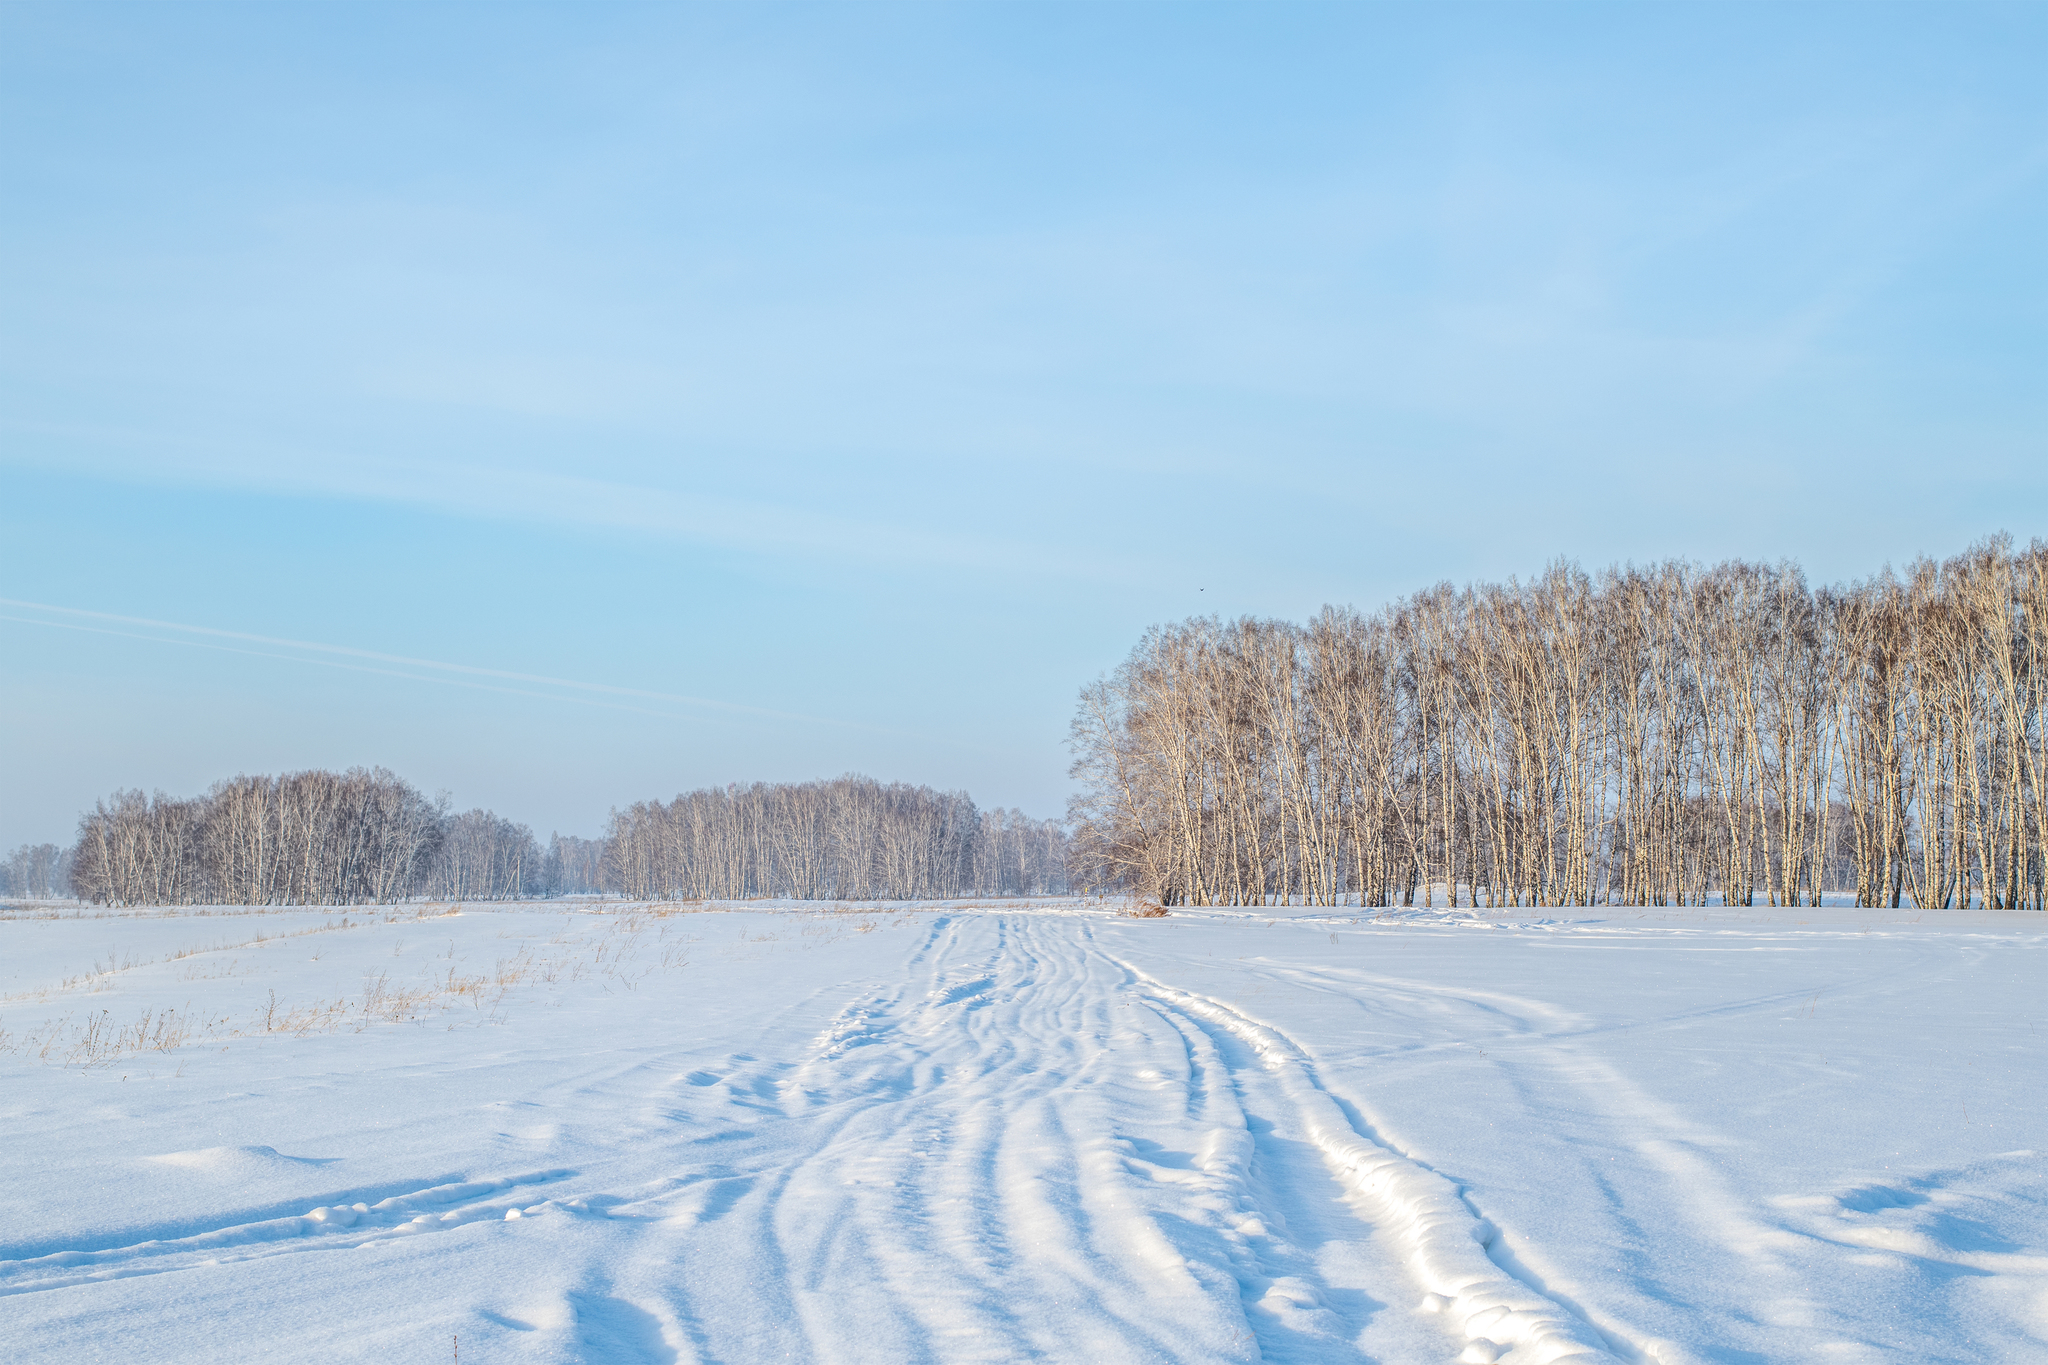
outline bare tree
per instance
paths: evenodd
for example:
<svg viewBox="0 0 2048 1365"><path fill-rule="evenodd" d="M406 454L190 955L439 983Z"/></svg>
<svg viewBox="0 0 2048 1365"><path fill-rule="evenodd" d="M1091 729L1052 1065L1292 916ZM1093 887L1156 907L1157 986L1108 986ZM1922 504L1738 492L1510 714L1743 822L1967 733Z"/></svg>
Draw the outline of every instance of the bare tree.
<svg viewBox="0 0 2048 1365"><path fill-rule="evenodd" d="M118 793L81 817L72 881L82 898L112 904L335 904L384 902L416 894L443 836L443 810L382 768L230 779L199 798L178 801L159 792L152 800L138 791Z"/></svg>
<svg viewBox="0 0 2048 1365"><path fill-rule="evenodd" d="M72 856L71 851L49 843L34 845L22 844L0 861L0 898L31 900L48 900L72 896Z"/></svg>
<svg viewBox="0 0 2048 1365"><path fill-rule="evenodd" d="M1439 885L1451 905L1638 903L1813 904L1827 891L1852 891L1859 904L2042 906L2048 823L2048 547L1994 536L1952 559L1842 587L1811 589L1796 566L1667 564L1588 575L1559 563L1531 583L1432 588L1370 616L1331 606L1304 629L1282 622L1204 618L1152 629L1115 673L1084 690L1073 728L1073 861L1082 882L1197 903L1432 901Z"/></svg>
<svg viewBox="0 0 2048 1365"><path fill-rule="evenodd" d="M444 822L438 851L424 882L425 893L438 898L460 900L510 900L542 892L545 866L531 829L478 808L449 818Z"/></svg>
<svg viewBox="0 0 2048 1365"><path fill-rule="evenodd" d="M709 788L679 795L671 802L641 802L612 814L601 871L603 888L634 899L766 897L868 899L934 899L967 895L1038 894L1064 891L1068 886L1066 832L1055 822L1030 820L1019 812L979 813L965 794L849 776L830 781Z"/></svg>

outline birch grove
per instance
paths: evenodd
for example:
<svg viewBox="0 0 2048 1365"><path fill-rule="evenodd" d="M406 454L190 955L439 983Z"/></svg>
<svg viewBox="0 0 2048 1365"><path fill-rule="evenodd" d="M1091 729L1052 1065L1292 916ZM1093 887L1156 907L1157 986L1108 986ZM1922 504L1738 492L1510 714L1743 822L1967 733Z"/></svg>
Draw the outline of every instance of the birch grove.
<svg viewBox="0 0 2048 1365"><path fill-rule="evenodd" d="M36 845L22 845L0 860L0 898L31 900L46 900L70 895L71 852L49 843Z"/></svg>
<svg viewBox="0 0 2048 1365"><path fill-rule="evenodd" d="M1034 820L1017 811L978 812L966 794L850 776L827 781L708 788L679 795L673 802L645 801L613 814L606 841L605 886L632 899L736 899L763 896L803 899L904 900L1055 893L1066 890L1065 832L1057 822Z"/></svg>
<svg viewBox="0 0 2048 1365"><path fill-rule="evenodd" d="M1117 672L1083 691L1072 729L1074 878L1083 887L1128 889L1168 904L1447 904L1468 906L1814 904L1831 891L1868 906L2043 908L2044 849L2048 848L2048 544L2018 550L2001 535L1943 563L1925 560L1847 587L1812 589L1794 565L1664 563L1589 574L1560 562L1532 582L1433 588L1370 615L1332 606L1308 623L1200 618L1151 630Z"/></svg>
<svg viewBox="0 0 2048 1365"><path fill-rule="evenodd" d="M218 783L204 796L184 800L128 790L100 802L82 817L71 871L74 893L83 899L110 904L340 904L389 902L422 892L445 838L445 809L385 769L356 769L343 773L312 771L275 777L243 776Z"/></svg>
<svg viewBox="0 0 2048 1365"><path fill-rule="evenodd" d="M604 890L602 869L605 844L603 840L557 834L552 836L541 865L540 895L548 897L600 893Z"/></svg>
<svg viewBox="0 0 2048 1365"><path fill-rule="evenodd" d="M615 811L605 839L554 835L544 853L529 828L480 809L455 814L382 768L233 778L192 799L121 791L83 815L73 851L23 850L0 871L47 896L63 870L73 895L106 904L358 904L426 897L468 901L604 893L639 899L786 897L796 898L915 899L1064 892L1067 837L1062 826L1011 810L980 812L966 795L851 776L824 782L711 788Z"/></svg>

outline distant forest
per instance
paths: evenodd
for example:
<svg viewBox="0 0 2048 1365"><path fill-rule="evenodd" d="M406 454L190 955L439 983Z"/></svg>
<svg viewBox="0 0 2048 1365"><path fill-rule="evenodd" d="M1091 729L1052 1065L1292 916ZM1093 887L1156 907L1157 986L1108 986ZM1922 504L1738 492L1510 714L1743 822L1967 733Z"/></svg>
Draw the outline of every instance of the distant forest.
<svg viewBox="0 0 2048 1365"><path fill-rule="evenodd" d="M1943 563L1927 560L1847 586L1811 589L1796 566L1742 563L1611 568L1594 577L1561 562L1532 582L1436 587L1373 613L1332 606L1308 623L1204 618L1152 629L1116 673L1084 691L1072 738L1082 791L1070 808L1077 882L1126 887L1170 904L1261 904L1286 896L1316 904L1448 902L1476 906L1810 904L1835 891L1867 906L2042 908L2048 804L2048 543L2018 551L2001 535Z"/></svg>
<svg viewBox="0 0 2048 1365"><path fill-rule="evenodd" d="M605 838L553 836L544 849L528 827L479 809L454 814L391 772L378 768L235 777L192 799L121 791L84 814L74 847L23 847L0 865L0 895L32 899L71 895L96 903L302 905L384 903L406 899L505 900L605 892L640 899L753 897L901 899L1065 891L1065 831L1056 821L1035 821L1017 811L979 812L968 796L850 776L822 782L705 789L615 812Z"/></svg>
<svg viewBox="0 0 2048 1365"><path fill-rule="evenodd" d="M1331 606L1309 622L1204 618L1153 628L1114 674L1084 689L1070 740L1079 787L1064 823L977 808L964 793L847 778L709 788L616 810L602 839L551 838L483 810L453 813L383 768L231 779L190 800L121 792L84 814L74 848L22 847L0 863L0 894L129 903L345 904L417 898L488 900L603 892L637 899L779 897L891 900L1118 890L1173 904L1433 904L1484 906L1817 904L1829 893L1869 906L2045 908L2048 885L2048 544L1993 536L1948 561L1923 560L1851 585L1812 588L1794 564L1671 562L1588 573L1561 561L1530 583L1441 585L1371 613Z"/></svg>
<svg viewBox="0 0 2048 1365"><path fill-rule="evenodd" d="M70 896L70 872L72 851L46 842L40 845L21 845L0 860L0 898L33 899L49 899Z"/></svg>
<svg viewBox="0 0 2048 1365"><path fill-rule="evenodd" d="M606 885L634 898L769 896L896 900L1064 893L1068 888L1065 829L1056 821L1033 819L1016 810L978 812L968 796L851 776L830 781L706 789L685 794L671 803L645 802L613 815L605 844Z"/></svg>

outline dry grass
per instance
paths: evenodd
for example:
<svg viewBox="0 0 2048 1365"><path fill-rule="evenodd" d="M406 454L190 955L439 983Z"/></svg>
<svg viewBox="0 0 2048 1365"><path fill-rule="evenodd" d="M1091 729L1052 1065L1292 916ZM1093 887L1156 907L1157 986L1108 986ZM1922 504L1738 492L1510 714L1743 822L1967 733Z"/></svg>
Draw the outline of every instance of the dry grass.
<svg viewBox="0 0 2048 1365"><path fill-rule="evenodd" d="M507 1022L503 1007L515 990L592 980L608 992L615 987L632 990L653 974L687 968L696 936L684 933L672 917L722 908L698 900L628 905L596 921L581 914L566 917L562 931L543 944L530 941L499 957L488 971L468 972L445 962L424 978L394 982L390 970L371 970L359 992L308 1001L281 998L274 988L246 1019L195 1012L192 1008L143 1010L134 1021L118 1022L110 1010L65 1013L22 1035L0 1030L0 1051L66 1067L101 1068L141 1054L167 1053L189 1045L253 1038L361 1032L378 1025L446 1022L448 1028ZM8 1000L35 1001L70 992L92 993L115 989L117 973L243 949L243 956L185 965L180 980L211 981L256 974L265 964L245 952L289 938L428 920L464 913L460 904L431 903L399 909L363 908L313 927L182 949L159 958L109 957L82 975ZM842 926L863 933L879 926L871 916ZM410 943L394 967L418 961ZM857 913L849 906L835 908L840 916Z"/></svg>
<svg viewBox="0 0 2048 1365"><path fill-rule="evenodd" d="M339 921L331 918L321 925L277 934L257 933L253 938L178 949L159 958L109 953L105 963L95 959L90 970L77 976L62 978L58 985L0 996L0 1005L27 1002L42 1003L53 996L76 992L99 993L112 989L114 976L144 967L217 953L257 947L273 942L360 927L344 915ZM185 979L206 979L203 975L189 974ZM233 975L231 970L218 975Z"/></svg>
<svg viewBox="0 0 2048 1365"><path fill-rule="evenodd" d="M621 918L631 919L643 916L665 918L674 915L704 913L723 908L699 898L689 898L680 900L634 904L617 912Z"/></svg>
<svg viewBox="0 0 2048 1365"><path fill-rule="evenodd" d="M117 1023L109 1009L88 1013L81 1023L67 1015L30 1032L19 1040L0 1029L0 1050L28 1055L49 1063L87 1068L109 1065L123 1058L147 1052L168 1053L184 1046L196 1036L214 1036L225 1021L195 1016L188 1003L184 1010L144 1008L132 1023Z"/></svg>
<svg viewBox="0 0 2048 1365"><path fill-rule="evenodd" d="M541 973L530 953L500 959L489 973L464 974L453 968L414 986L393 984L385 971L366 976L362 995L301 1003L281 1000L273 988L254 1015L239 1025L226 1016L195 1015L189 1003L182 1009L144 1009L133 1024L115 1024L110 1010L91 1011L82 1019L68 1013L19 1037L0 1029L0 1050L67 1067L98 1068L143 1052L170 1052L192 1042L274 1035L301 1037L347 1031L361 1032L377 1024L420 1023L466 1005L477 1015L503 1022L496 1010L510 991Z"/></svg>
<svg viewBox="0 0 2048 1365"><path fill-rule="evenodd" d="M1146 919L1167 917L1170 913L1163 905L1149 901L1129 901L1119 908L1116 913L1121 916Z"/></svg>

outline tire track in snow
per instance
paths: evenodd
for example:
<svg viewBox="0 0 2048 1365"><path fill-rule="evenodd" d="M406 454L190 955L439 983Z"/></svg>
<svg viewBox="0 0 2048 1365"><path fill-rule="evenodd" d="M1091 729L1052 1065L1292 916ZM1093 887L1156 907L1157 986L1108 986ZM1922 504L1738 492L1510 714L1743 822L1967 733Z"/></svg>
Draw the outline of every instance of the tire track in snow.
<svg viewBox="0 0 2048 1365"><path fill-rule="evenodd" d="M1185 1184L1190 1213L1207 1203L1217 1218L1219 1248L1237 1276L1247 1317L1264 1358L1289 1360L1444 1359L1459 1349L1446 1326L1409 1314L1384 1315L1385 1295L1411 1300L1410 1275L1392 1241L1359 1208L1317 1153L1285 1125L1286 1100L1258 1083L1258 1075L1233 1068L1223 1054L1235 1036L1203 1026L1193 1015L1142 997L1149 1008L1182 1034L1189 1058L1188 1117L1201 1125L1204 1137L1184 1161L1190 1171L1159 1170L1158 1176ZM1131 1161L1151 1165L1161 1159L1147 1144L1134 1150Z"/></svg>
<svg viewBox="0 0 2048 1365"><path fill-rule="evenodd" d="M1005 916L958 918L895 991L859 1006L796 1077L818 1103L847 1112L796 1164L777 1197L772 1229L803 1286L867 1279L879 1285L894 1310L878 1321L874 1307L818 1292L798 1295L815 1354L877 1360L1142 1359L1218 1358L1176 1325L1130 1309L1165 1291L1199 1292L1173 1249L1144 1219L1128 1216L1132 1192L1097 1088L1114 1076L1115 1001L1067 933L1051 935L1027 920ZM1067 1303L1055 1318L1017 1313L1019 1300Z"/></svg>
<svg viewBox="0 0 2048 1365"><path fill-rule="evenodd" d="M1118 962L1159 1006L1217 1024L1248 1047L1277 1081L1333 1173L1380 1209L1405 1245L1407 1264L1430 1296L1424 1305L1437 1308L1458 1324L1471 1343L1460 1359L1551 1365L1675 1359L1665 1343L1649 1349L1601 1329L1500 1265L1488 1253L1498 1231L1474 1210L1456 1183L1360 1133L1320 1082L1308 1055L1282 1032L1212 998L1171 986L1127 963Z"/></svg>
<svg viewBox="0 0 2048 1365"><path fill-rule="evenodd" d="M734 1133L692 1137L674 1150L697 1166L668 1191L611 1211L639 1219L672 1248L655 1259L721 1268L658 1292L683 1353L700 1359L778 1357L875 1361L1056 1359L1361 1361L1494 1360L1501 1353L1446 1321L1410 1311L1417 1294L1395 1218L1367 1219L1345 1196L1348 1174L1294 1134L1287 1094L1225 1059L1245 1041L1189 1008L1162 1008L1161 988L1094 947L1091 927L1015 916L959 916L934 925L899 976L846 1004L799 1062L753 1059L727 1076L684 1077L704 1094L721 1084L736 1107ZM724 1305L744 1294L757 1322L738 1323ZM1514 1362L1570 1361L1570 1353L1520 1351ZM1018 1304L1062 1304L1055 1314L1018 1311Z"/></svg>
<svg viewBox="0 0 2048 1365"><path fill-rule="evenodd" d="M674 1076L665 1088L666 1137L651 1123L640 1134L674 1174L631 1201L605 1202L639 1242L614 1290L658 1316L679 1359L793 1359L890 1362L987 1360L1254 1361L1258 1355L1239 1308L1236 1278L1180 1251L1164 1225L1179 1217L1178 1200L1132 1170L1126 1090L1184 1127L1181 1095L1131 1083L1136 1060L1185 1051L1180 1038L1135 1004L1123 973L1084 949L1071 922L994 915L942 917L885 984L861 990L801 1053L780 1060L749 1057L731 1074Z"/></svg>
<svg viewBox="0 0 2048 1365"><path fill-rule="evenodd" d="M640 1245L628 1259L635 1309L661 1324L667 1348L680 1360L829 1358L833 1343L812 1331L801 1308L801 1269L777 1235L774 1222L805 1152L834 1141L877 1094L845 1095L818 1089L806 1073L823 1061L825 1075L835 1074L893 1035L900 1014L935 957L949 958L956 938L955 917L942 915L929 922L886 987L866 990L838 1010L802 1059L786 1060L745 1052L729 1055L723 1065L670 1070L651 1058L634 1064L667 1072L643 1099L630 1135L646 1156L639 1169L652 1178L588 1199Z"/></svg>
<svg viewBox="0 0 2048 1365"><path fill-rule="evenodd" d="M306 1214L225 1226L205 1232L108 1249L58 1251L23 1260L0 1261L0 1297L285 1253L354 1248L388 1237L447 1231L476 1222L514 1220L555 1208L586 1214L589 1208L582 1200L549 1201L521 1208L520 1201L493 1197L513 1189L558 1181L576 1174L571 1170L555 1169L491 1179L434 1186L376 1202L316 1207Z"/></svg>
<svg viewBox="0 0 2048 1365"><path fill-rule="evenodd" d="M1615 1146L1632 1151L1663 1177L1670 1201L1712 1249L1731 1257L1730 1272L1775 1290L1754 1305L1760 1321L1806 1335L1810 1349L1844 1351L1868 1345L1814 1325L1829 1295L1816 1285L1815 1242L1830 1239L1784 1214L1800 1200L1778 1200L1770 1209L1743 1195L1717 1154L1734 1145L1732 1138L1655 1095L1586 1045L1629 1032L1689 1026L1701 1020L1761 1012L1812 996L1809 988L1752 997L1711 1008L1681 1010L1623 1024L1597 1022L1539 999L1382 975L1357 969L1274 964L1244 971L1365 1005L1357 988L1369 984L1385 995L1423 1002L1451 1001L1482 1011L1500 1028L1485 1044L1511 1065L1496 1064L1506 1082L1525 1097L1561 1084L1577 1094L1579 1113L1603 1120ZM1888 994L1921 969L1911 963L1827 985L1830 998ZM1367 1055L1395 1056L1473 1047L1469 1032L1463 1039ZM1677 1344L1657 1340L1644 1348L1660 1360L1683 1360L1688 1354ZM1491 1248L1496 1260L1535 1282L1503 1244Z"/></svg>

